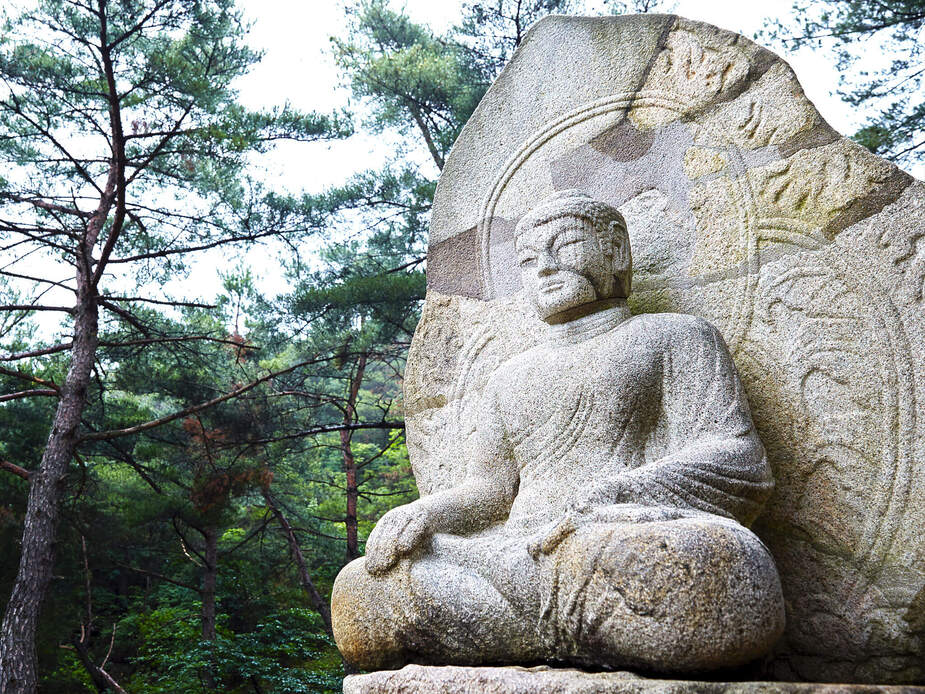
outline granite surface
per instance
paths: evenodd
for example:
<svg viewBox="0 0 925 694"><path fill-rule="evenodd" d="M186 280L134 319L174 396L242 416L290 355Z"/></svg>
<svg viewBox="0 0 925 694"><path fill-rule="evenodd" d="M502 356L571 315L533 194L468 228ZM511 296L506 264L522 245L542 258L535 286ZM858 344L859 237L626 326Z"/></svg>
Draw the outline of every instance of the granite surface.
<svg viewBox="0 0 925 694"><path fill-rule="evenodd" d="M455 456L466 472L457 484L385 513L367 540L366 555L341 570L331 595L334 637L346 661L367 671L410 663L507 664L554 662L611 667L639 667L664 673L699 672L740 665L765 655L783 632L785 611L778 574L768 550L746 526L760 513L774 482L731 356L719 332L700 317L669 313L632 316L626 302L632 286L632 251L626 222L617 209L576 190L565 190L539 201L516 226L516 249L523 292L541 323L535 347L502 363L489 380L476 408L456 418L469 435L456 441Z"/></svg>
<svg viewBox="0 0 925 694"><path fill-rule="evenodd" d="M628 672L592 673L571 669L504 667L442 667L410 665L402 669L348 677L344 685L344 694L482 694L925 694L925 687L818 683L745 682L647 679Z"/></svg>
<svg viewBox="0 0 925 694"><path fill-rule="evenodd" d="M543 326L523 289L514 237L518 222L537 202L556 190L577 189L620 210L629 230L634 272L628 307L633 314L683 313L708 320L728 344L776 485L751 528L769 550L780 575L786 609L786 631L763 666L768 679L887 683L925 682L925 391L925 190L920 182L836 133L807 99L786 62L742 36L673 16L646 15L609 18L548 18L536 24L462 132L444 168L433 206L427 301L409 355L405 385L408 446L416 478L425 497L454 487L466 476L466 446L498 368L540 344Z"/></svg>

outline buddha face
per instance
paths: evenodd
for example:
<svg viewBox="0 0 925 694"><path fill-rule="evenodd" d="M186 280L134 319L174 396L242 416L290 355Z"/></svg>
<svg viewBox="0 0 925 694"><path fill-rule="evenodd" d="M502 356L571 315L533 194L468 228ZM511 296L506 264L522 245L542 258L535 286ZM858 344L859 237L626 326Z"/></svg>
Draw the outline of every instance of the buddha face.
<svg viewBox="0 0 925 694"><path fill-rule="evenodd" d="M518 235L515 245L523 283L541 319L548 322L558 322L556 315L595 301L613 296L615 283L613 259L613 248L604 248L590 222L582 217L567 215L528 228Z"/></svg>

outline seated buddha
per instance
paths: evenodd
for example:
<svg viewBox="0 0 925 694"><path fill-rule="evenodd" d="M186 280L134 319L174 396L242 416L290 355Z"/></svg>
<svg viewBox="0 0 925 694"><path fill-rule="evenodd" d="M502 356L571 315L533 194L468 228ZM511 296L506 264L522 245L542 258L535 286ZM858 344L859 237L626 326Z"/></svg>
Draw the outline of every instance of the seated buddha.
<svg viewBox="0 0 925 694"><path fill-rule="evenodd" d="M784 607L778 575L770 552L747 527L760 511L774 484L733 360L719 332L703 319L679 314L631 315L626 303L631 287L631 251L625 221L616 209L576 191L561 191L544 200L517 223L514 241L524 289L548 330L539 345L507 361L494 372L485 389L473 444L466 449L464 482L385 513L369 537L365 556L347 565L337 577L332 596L333 635L346 661L364 670L402 667L406 663L479 665L552 663L679 673L737 666L767 653L784 629Z"/></svg>

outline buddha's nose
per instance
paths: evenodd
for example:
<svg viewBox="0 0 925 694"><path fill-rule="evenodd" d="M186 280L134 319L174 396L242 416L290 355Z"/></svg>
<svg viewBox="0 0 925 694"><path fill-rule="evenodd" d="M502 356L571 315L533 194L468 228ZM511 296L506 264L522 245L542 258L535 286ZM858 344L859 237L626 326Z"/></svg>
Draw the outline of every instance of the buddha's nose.
<svg viewBox="0 0 925 694"><path fill-rule="evenodd" d="M541 277L556 273L557 268L552 254L547 251L538 253L537 260L537 274Z"/></svg>

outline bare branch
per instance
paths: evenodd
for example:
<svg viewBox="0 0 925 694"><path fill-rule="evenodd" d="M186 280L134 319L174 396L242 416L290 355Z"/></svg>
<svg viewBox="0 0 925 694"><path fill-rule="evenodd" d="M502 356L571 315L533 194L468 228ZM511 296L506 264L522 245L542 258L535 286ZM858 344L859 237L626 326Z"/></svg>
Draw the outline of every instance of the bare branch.
<svg viewBox="0 0 925 694"><path fill-rule="evenodd" d="M89 218L93 214L75 208L71 208L49 202L41 198L20 196L12 193L0 193L0 199L7 199L16 202L33 205L33 206L47 211L51 211L78 216L82 218Z"/></svg>
<svg viewBox="0 0 925 694"><path fill-rule="evenodd" d="M270 516L268 513L263 520L254 530L228 550L218 553L223 557L231 554L255 537L259 533L265 530L267 525L269 524Z"/></svg>
<svg viewBox="0 0 925 694"><path fill-rule="evenodd" d="M263 495L268 507L276 518L288 542L291 555L296 564L302 585L313 605L322 618L329 635L333 635L330 609L327 602L321 595L311 578L300 546L292 528L285 516L272 498L268 490L264 488Z"/></svg>
<svg viewBox="0 0 925 694"><path fill-rule="evenodd" d="M0 311L53 311L69 313L73 312L73 307L55 306L50 306L34 304L23 304L21 305L0 305Z"/></svg>
<svg viewBox="0 0 925 694"><path fill-rule="evenodd" d="M141 260L160 258L178 254L193 253L235 243L251 242L286 233L285 231L272 229L265 231L231 236L198 245L175 248L170 248L144 253L122 258L117 258L110 260L111 264L135 262Z"/></svg>
<svg viewBox="0 0 925 694"><path fill-rule="evenodd" d="M143 334L148 335L150 332L149 328L142 323L130 312L102 298L98 298L99 305L111 311L116 314Z"/></svg>
<svg viewBox="0 0 925 694"><path fill-rule="evenodd" d="M172 129L166 132L160 142L156 145L142 162L135 166L135 171L130 175L126 181L126 185L131 184L156 158L173 138L180 132L182 124L193 108L194 103L190 102L176 121Z"/></svg>
<svg viewBox="0 0 925 694"><path fill-rule="evenodd" d="M261 444L312 436L325 433L374 429L404 429L406 424L402 421L383 421L381 422L326 425L303 430L293 433L277 437L273 437L247 442L253 444Z"/></svg>
<svg viewBox="0 0 925 694"><path fill-rule="evenodd" d="M38 384L57 391L59 390L59 386L52 381L47 379L43 379L21 371L4 367L0 367L0 374L3 374L21 379L29 382Z"/></svg>
<svg viewBox="0 0 925 694"><path fill-rule="evenodd" d="M121 347L142 346L152 344L185 342L198 341L205 341L231 345L237 348L244 349L261 349L256 345L249 345L240 343L234 340L201 335L193 335L189 336L179 336L155 338L147 338L134 340L118 341L106 341L102 340L98 343L102 346L113 347Z"/></svg>
<svg viewBox="0 0 925 694"><path fill-rule="evenodd" d="M123 42L142 29L147 22L159 11L164 7L169 4L171 0L161 0L161 2L156 3L154 7L131 28L105 46L107 51L111 51Z"/></svg>
<svg viewBox="0 0 925 694"><path fill-rule="evenodd" d="M3 269L0 271L0 275L42 283L53 285L72 292L76 292L75 288L69 287L62 282L58 282L44 278L37 277L14 272Z"/></svg>
<svg viewBox="0 0 925 694"><path fill-rule="evenodd" d="M168 582L173 584L190 590L199 593L200 589L194 585L182 582L159 573L135 567L119 562L113 562L118 566L137 573Z"/></svg>
<svg viewBox="0 0 925 694"><path fill-rule="evenodd" d="M104 298L112 301L135 302L140 302L170 306L178 306L194 308L211 309L216 309L218 305L210 304L170 300L159 300L141 297L124 297L105 295Z"/></svg>
<svg viewBox="0 0 925 694"><path fill-rule="evenodd" d="M83 165L71 153L48 129L44 128L37 122L31 118L23 111L15 93L10 93L11 102L0 102L0 107L4 107L11 111L31 125L38 132L46 138L75 168L84 180L92 186L102 195L103 191L98 186L93 178Z"/></svg>
<svg viewBox="0 0 925 694"><path fill-rule="evenodd" d="M12 473L29 482L31 472L15 464L6 461L0 460L0 468Z"/></svg>
<svg viewBox="0 0 925 694"><path fill-rule="evenodd" d="M51 347L24 352L11 354L4 356L0 356L0 361L14 361L57 353L69 350L73 343L63 343Z"/></svg>
<svg viewBox="0 0 925 694"><path fill-rule="evenodd" d="M59 396L59 392L57 390L47 389L33 389L31 390L21 391L9 394L0 395L0 402L4 402L23 398L41 396L48 396L55 397Z"/></svg>

